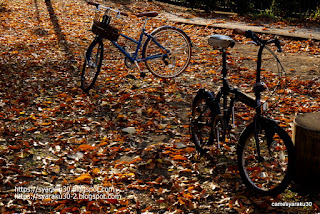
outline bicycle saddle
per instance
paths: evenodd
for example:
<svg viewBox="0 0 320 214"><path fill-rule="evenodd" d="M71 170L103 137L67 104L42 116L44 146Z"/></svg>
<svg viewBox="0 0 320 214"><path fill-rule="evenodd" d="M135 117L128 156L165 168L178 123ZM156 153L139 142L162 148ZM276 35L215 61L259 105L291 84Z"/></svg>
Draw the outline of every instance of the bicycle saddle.
<svg viewBox="0 0 320 214"><path fill-rule="evenodd" d="M228 47L232 47L231 48L235 45L235 41L228 36L222 35L212 35L208 38L208 42L213 48L218 49L227 49Z"/></svg>
<svg viewBox="0 0 320 214"><path fill-rule="evenodd" d="M138 17L144 17L142 16L149 17L156 17L158 14L159 13L155 11L151 11L149 12L142 12L137 14Z"/></svg>

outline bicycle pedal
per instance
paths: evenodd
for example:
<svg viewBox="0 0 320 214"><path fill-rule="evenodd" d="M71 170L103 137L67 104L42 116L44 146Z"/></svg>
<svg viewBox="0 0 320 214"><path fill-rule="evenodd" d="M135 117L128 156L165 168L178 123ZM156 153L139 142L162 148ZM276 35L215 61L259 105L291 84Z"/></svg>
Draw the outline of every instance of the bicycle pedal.
<svg viewBox="0 0 320 214"><path fill-rule="evenodd" d="M130 74L129 74L125 77L128 79L130 79L135 80L136 78L134 75Z"/></svg>
<svg viewBox="0 0 320 214"><path fill-rule="evenodd" d="M214 142L210 142L206 143L206 146L210 146L214 145Z"/></svg>
<svg viewBox="0 0 320 214"><path fill-rule="evenodd" d="M146 77L146 73L144 72L140 72L140 78L145 78Z"/></svg>

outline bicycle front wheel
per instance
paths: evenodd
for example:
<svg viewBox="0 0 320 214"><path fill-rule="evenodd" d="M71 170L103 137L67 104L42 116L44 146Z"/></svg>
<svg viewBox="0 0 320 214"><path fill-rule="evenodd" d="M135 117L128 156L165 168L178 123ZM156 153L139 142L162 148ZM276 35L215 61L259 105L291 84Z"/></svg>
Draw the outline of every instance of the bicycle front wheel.
<svg viewBox="0 0 320 214"><path fill-rule="evenodd" d="M279 194L286 189L290 182L294 161L293 144L290 138L286 132L272 120L264 118L262 118L257 121L256 127L254 122L249 125L240 136L239 142L237 150L239 171L241 177L243 181L247 186L260 194L267 195L275 195Z"/></svg>
<svg viewBox="0 0 320 214"><path fill-rule="evenodd" d="M81 78L81 87L84 92L88 92L93 86L100 72L101 67L102 63L104 46L103 48L103 42L101 38L97 37L90 45L87 51L85 56L85 60L82 71Z"/></svg>
<svg viewBox="0 0 320 214"><path fill-rule="evenodd" d="M157 29L151 33L151 37L148 37L145 43L142 54L145 61L146 66L151 73L158 77L165 78L170 78L175 77L181 74L187 67L190 62L191 54L191 43L190 39L185 32L178 28L170 26L164 26Z"/></svg>

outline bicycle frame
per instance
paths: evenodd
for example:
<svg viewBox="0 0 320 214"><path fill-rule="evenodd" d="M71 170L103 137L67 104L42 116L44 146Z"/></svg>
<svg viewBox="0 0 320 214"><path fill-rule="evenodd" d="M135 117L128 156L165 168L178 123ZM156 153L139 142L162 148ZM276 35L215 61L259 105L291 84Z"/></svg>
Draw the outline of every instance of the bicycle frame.
<svg viewBox="0 0 320 214"><path fill-rule="evenodd" d="M226 128L227 126L228 128L231 116L232 113L232 118L233 126L234 128L234 106L235 102L239 101L249 106L250 107L257 109L257 113L259 114L261 113L260 108L258 104L261 96L259 90L256 94L256 99L242 92L236 88L232 88L229 84L227 78L227 71L228 71L227 67L226 50L223 49L222 52L223 67L222 70L222 76L223 85L216 96L216 100L219 102L222 96L222 101L223 107L222 105L223 113L223 118L225 122ZM258 62L260 61L258 65L257 74L257 80L255 81L260 81L261 65L261 59L262 51L261 49L261 54L259 51L258 58ZM229 108L228 107L228 95L232 95L230 96L231 98Z"/></svg>
<svg viewBox="0 0 320 214"><path fill-rule="evenodd" d="M169 50L168 50L159 43L152 35L152 34L147 33L145 29L147 22L150 19L146 18L144 25L141 31L139 40L138 41L124 34L119 35L137 44L137 46L135 52L132 57L130 53L129 53L115 41L111 41L115 47L119 49L131 62L139 62L162 57L167 57L170 52ZM138 53L142 45L143 37L145 37L145 36L152 40L157 46L165 51L165 54L159 54L145 58L138 58ZM88 2L88 3L97 7L97 10L100 10L100 8L105 9L107 14L107 11L111 10L118 13L118 15L123 15L123 13L118 10L112 9L113 8L103 6L97 3L92 2Z"/></svg>
<svg viewBox="0 0 320 214"><path fill-rule="evenodd" d="M170 52L169 50L168 50L164 47L150 34L146 32L145 27L148 20L149 19L147 19L141 31L140 36L138 41L124 34L120 34L120 36L124 37L124 38L133 42L138 45L137 46L136 49L133 55L133 56L129 53L121 46L116 42L118 41L111 41L115 47L116 47L132 62L139 62L162 57L167 57ZM142 45L142 42L144 37L152 38L150 39L160 48L162 49L167 53L163 54L159 54L151 56L144 58L140 58L138 57L138 53Z"/></svg>
<svg viewBox="0 0 320 214"><path fill-rule="evenodd" d="M223 65L222 72L223 78L222 76L223 85L217 94L216 99L219 102L222 96L223 100L222 99L223 107L222 105L223 112L223 119L225 127L229 128L230 119L232 113L232 127L235 127L234 120L235 122L234 113L234 108L235 102L239 101L245 104L250 107L255 108L256 112L254 119L255 126L255 130L258 130L257 123L262 114L261 109L261 93L265 90L262 86L261 81L261 71L262 57L262 53L265 47L265 44L261 44L258 53L256 80L256 82L253 89L255 93L255 99L235 88L231 88L227 80L227 56L225 48L222 51L222 55ZM256 143L257 149L258 161L262 161L261 159L260 148L259 143ZM259 132L255 131L255 138L256 142L259 142L258 137L258 133ZM228 109L228 95L232 94L229 107Z"/></svg>

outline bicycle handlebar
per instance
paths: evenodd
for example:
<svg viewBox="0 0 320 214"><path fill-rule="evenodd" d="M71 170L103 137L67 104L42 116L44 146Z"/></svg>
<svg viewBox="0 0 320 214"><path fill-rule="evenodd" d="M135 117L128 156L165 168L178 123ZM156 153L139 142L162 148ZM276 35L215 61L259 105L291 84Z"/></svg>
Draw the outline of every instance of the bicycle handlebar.
<svg viewBox="0 0 320 214"><path fill-rule="evenodd" d="M279 52L282 52L281 46L284 46L285 44L285 43L277 38L276 38L273 40L263 40L258 37L253 31L249 30L245 31L237 28L235 30L234 28L234 33L241 35L245 35L248 38L252 39L256 44L260 46L272 43L274 43L276 47L277 47Z"/></svg>
<svg viewBox="0 0 320 214"><path fill-rule="evenodd" d="M118 12L119 14L125 16L129 16L129 14L116 9L112 9L112 8L101 5L98 3L91 1L87 1L86 0L87 4L95 6L97 9L101 8L114 11L114 12Z"/></svg>

